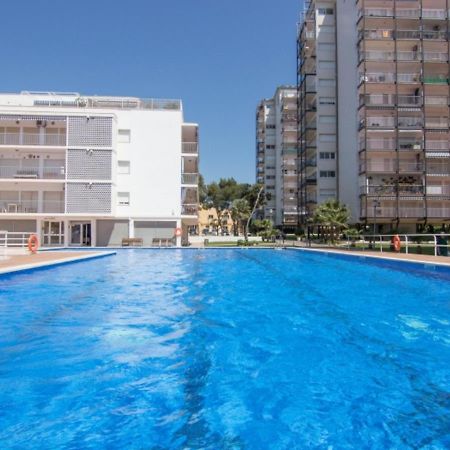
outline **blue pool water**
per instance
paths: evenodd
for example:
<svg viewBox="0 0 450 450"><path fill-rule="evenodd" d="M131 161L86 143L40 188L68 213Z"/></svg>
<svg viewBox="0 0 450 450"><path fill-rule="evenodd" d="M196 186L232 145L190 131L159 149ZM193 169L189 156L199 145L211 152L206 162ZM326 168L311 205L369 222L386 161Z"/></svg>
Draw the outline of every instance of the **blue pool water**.
<svg viewBox="0 0 450 450"><path fill-rule="evenodd" d="M355 449L442 449L450 447L450 281L447 275L431 272L428 277L410 267L402 271L380 265L296 251L244 250L124 250L111 257L0 278L0 447L4 449L96 449L302 449L306 448Z"/></svg>

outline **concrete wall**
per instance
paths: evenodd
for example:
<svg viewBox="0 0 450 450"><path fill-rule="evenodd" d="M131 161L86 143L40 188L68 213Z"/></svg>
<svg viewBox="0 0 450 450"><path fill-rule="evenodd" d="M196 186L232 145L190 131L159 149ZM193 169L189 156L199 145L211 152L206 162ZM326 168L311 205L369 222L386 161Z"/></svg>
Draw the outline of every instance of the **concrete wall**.
<svg viewBox="0 0 450 450"><path fill-rule="evenodd" d="M170 239L174 237L175 230L176 226L176 222L157 222L139 221L135 221L134 226L134 237L138 238L142 238L145 246L149 246L153 244L153 239Z"/></svg>
<svg viewBox="0 0 450 450"><path fill-rule="evenodd" d="M129 237L129 221L127 220L120 221L108 220L98 220L97 225L96 246L120 246L123 238Z"/></svg>

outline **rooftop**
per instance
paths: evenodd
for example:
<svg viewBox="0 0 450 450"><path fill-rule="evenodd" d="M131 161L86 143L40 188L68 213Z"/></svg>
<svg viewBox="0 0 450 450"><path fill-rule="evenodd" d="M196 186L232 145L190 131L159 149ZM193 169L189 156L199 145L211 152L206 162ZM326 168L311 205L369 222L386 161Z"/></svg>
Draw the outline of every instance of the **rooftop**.
<svg viewBox="0 0 450 450"><path fill-rule="evenodd" d="M182 102L178 99L157 99L132 97L110 96L83 95L76 92L45 92L23 91L19 93L0 93L0 106L16 107L33 106L37 107L66 108L75 108L124 109L155 110L161 110L178 111L182 110Z"/></svg>

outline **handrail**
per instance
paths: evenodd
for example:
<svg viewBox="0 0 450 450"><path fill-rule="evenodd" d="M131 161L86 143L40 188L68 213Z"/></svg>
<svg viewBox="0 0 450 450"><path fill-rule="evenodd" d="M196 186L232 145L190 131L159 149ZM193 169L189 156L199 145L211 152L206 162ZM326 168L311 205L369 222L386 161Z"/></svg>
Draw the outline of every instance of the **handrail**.
<svg viewBox="0 0 450 450"><path fill-rule="evenodd" d="M28 244L28 240L31 235L36 233L30 232L12 232L0 230L0 247L18 247L25 248Z"/></svg>

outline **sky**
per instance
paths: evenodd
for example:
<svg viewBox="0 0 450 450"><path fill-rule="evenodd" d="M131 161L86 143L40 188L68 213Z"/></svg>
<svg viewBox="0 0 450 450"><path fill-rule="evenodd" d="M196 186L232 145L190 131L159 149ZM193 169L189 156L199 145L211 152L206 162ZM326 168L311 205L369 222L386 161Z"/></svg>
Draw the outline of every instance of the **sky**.
<svg viewBox="0 0 450 450"><path fill-rule="evenodd" d="M182 98L185 121L200 123L200 170L207 182L231 176L241 182L255 182L255 111L259 100L272 96L278 84L296 84L296 28L302 0L78 0L74 2L57 0L22 0L18 2L6 2L2 6L2 25L0 29L3 55L0 76L0 92L39 91L72 91L87 95L118 95L157 98Z"/></svg>

